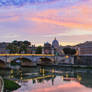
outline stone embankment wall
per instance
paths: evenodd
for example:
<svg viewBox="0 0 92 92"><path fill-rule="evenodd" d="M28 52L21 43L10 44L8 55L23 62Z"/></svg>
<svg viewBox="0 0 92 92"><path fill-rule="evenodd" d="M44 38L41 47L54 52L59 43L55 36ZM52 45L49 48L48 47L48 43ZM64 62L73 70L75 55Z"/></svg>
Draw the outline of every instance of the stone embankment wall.
<svg viewBox="0 0 92 92"><path fill-rule="evenodd" d="M3 92L4 85L3 80L0 76L0 92Z"/></svg>
<svg viewBox="0 0 92 92"><path fill-rule="evenodd" d="M74 57L73 56L69 57L63 56L59 57L61 56L57 56L56 58L55 56L56 64L63 63L70 64L74 64Z"/></svg>

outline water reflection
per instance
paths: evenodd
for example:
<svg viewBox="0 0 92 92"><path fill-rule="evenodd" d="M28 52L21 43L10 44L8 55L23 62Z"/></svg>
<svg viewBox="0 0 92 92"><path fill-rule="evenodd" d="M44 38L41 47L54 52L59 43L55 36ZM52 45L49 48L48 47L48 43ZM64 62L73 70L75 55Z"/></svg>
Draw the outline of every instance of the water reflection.
<svg viewBox="0 0 92 92"><path fill-rule="evenodd" d="M87 70L87 69L84 70L80 69L76 70L72 69L70 70L66 70L62 68L52 68L48 67L50 68L44 67L35 67L31 68L23 68L16 70L0 70L0 75L2 75L2 76L15 81L21 85L21 88L13 92L92 92L92 77L91 79L92 74L91 70ZM7 71L5 72L2 71Z"/></svg>

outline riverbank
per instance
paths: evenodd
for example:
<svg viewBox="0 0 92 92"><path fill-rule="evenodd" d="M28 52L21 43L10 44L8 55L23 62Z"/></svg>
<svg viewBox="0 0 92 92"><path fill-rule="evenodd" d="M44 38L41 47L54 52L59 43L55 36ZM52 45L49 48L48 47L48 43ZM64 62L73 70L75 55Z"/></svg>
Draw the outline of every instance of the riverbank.
<svg viewBox="0 0 92 92"><path fill-rule="evenodd" d="M0 76L0 92L10 92L17 89L21 87L21 86L14 82L14 81L6 79L2 79Z"/></svg>
<svg viewBox="0 0 92 92"><path fill-rule="evenodd" d="M35 66L20 66L20 68L18 68L19 69L28 67L28 68L32 67L30 68L35 67L40 67L38 66L46 67L44 66L49 67L56 67L60 68L58 67L62 68L60 67L65 68L83 68L92 69L92 65L75 65L69 64L71 65L67 64L62 65L64 64L55 65L57 64L50 65L52 64L48 65L50 64L45 65L47 64L38 64ZM14 68L10 67L12 68L9 67L5 67L7 68L0 68L0 69L7 70L15 69L16 70L17 69L16 67Z"/></svg>
<svg viewBox="0 0 92 92"><path fill-rule="evenodd" d="M4 86L3 80L0 76L0 92L3 92Z"/></svg>
<svg viewBox="0 0 92 92"><path fill-rule="evenodd" d="M0 78L0 92L1 92L2 86L2 80Z"/></svg>
<svg viewBox="0 0 92 92"><path fill-rule="evenodd" d="M65 65L54 65L56 64L52 65L44 65L40 64L37 66L42 66L46 67L44 66L49 67L58 67L62 68L60 67L65 68L87 68L92 69L92 66L86 65L67 65L69 64Z"/></svg>
<svg viewBox="0 0 92 92"><path fill-rule="evenodd" d="M9 92L7 91L11 92L21 87L21 86L16 83L13 81L6 79L4 79L4 92Z"/></svg>

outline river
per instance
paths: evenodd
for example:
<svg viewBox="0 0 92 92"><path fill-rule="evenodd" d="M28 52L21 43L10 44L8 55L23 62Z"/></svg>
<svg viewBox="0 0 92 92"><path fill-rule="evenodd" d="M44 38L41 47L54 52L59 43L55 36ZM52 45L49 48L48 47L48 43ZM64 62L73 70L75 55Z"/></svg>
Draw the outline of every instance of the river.
<svg viewBox="0 0 92 92"><path fill-rule="evenodd" d="M39 66L37 67L23 68L16 70L10 69L12 70L6 70L0 69L0 74L2 77L10 79L21 85L21 88L18 89L12 92L92 92L92 70L88 69L74 69L57 67L45 67Z"/></svg>

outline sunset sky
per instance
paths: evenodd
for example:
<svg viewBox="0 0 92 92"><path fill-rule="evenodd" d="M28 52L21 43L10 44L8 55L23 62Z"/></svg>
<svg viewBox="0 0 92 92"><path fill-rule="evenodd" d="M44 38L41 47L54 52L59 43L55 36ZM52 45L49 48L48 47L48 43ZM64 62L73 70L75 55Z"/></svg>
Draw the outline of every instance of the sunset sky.
<svg viewBox="0 0 92 92"><path fill-rule="evenodd" d="M58 41L59 41L61 45L73 45L81 42L90 41L92 40L92 0L0 0L0 42L4 41L9 42L15 40L28 40L32 42L32 44L34 44L38 45L48 41L48 42L52 42L52 40L56 37Z"/></svg>

